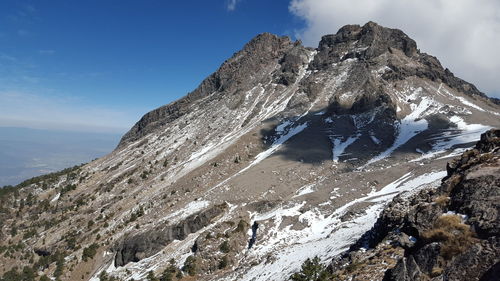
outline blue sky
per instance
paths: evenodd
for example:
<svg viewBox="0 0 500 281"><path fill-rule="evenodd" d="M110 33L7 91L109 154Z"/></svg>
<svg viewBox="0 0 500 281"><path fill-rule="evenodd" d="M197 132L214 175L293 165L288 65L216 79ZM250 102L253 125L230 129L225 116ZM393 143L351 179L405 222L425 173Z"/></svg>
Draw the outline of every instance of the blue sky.
<svg viewBox="0 0 500 281"><path fill-rule="evenodd" d="M128 128L146 112L185 95L256 34L264 32L293 35L294 31L301 26L302 21L288 12L288 1L281 0L215 1L110 0L68 1L49 0L31 1L5 0L0 2L0 98L6 108L0 107L0 117L5 125L13 124L39 127L86 128L92 130L94 126Z"/></svg>
<svg viewBox="0 0 500 281"><path fill-rule="evenodd" d="M455 7L451 17L446 16L446 5L421 9L395 5L400 0L352 0L358 4L345 0L244 0L178 1L156 0L1 0L0 5L0 126L16 126L40 128L124 132L149 110L170 102L186 94L254 36L264 31L303 39L308 46L316 46L321 34L336 32L343 24L354 23L362 24L371 19L390 27L400 27L418 42L423 50L439 57L444 64L461 77L475 84L488 94L500 93L500 87L496 81L500 73L498 49L499 45L500 21L495 14L499 12L496 0L483 0L487 5L466 6L467 0L440 0ZM456 39L464 43L464 37L480 34L486 30L491 37L480 36L481 50L470 44L456 44L456 48L450 49L448 45ZM415 1L421 7L432 0ZM394 2L391 9L381 9L389 2ZM456 16L460 22L442 20ZM441 20L436 22L428 16L434 14ZM457 17L462 9L467 17ZM484 49L486 44L492 50Z"/></svg>

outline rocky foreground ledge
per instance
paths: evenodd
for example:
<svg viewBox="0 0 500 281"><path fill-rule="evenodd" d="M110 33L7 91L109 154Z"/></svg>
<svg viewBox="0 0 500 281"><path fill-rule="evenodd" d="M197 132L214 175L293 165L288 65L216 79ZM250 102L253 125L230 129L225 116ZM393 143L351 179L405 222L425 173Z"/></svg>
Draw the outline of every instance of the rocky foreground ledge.
<svg viewBox="0 0 500 281"><path fill-rule="evenodd" d="M424 190L408 198L396 197L383 211L372 230L367 233L340 258L333 261L327 270L333 273L334 279L365 280L396 280L401 281L424 280L498 280L500 272L500 130L493 129L481 135L481 139L473 149L467 151L447 165L447 174L439 188Z"/></svg>

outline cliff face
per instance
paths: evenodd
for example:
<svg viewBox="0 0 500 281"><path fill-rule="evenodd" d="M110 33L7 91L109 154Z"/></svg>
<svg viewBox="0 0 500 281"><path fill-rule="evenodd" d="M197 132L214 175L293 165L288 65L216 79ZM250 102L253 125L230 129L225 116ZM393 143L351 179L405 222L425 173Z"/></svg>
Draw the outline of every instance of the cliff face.
<svg viewBox="0 0 500 281"><path fill-rule="evenodd" d="M365 280L369 278L388 280L495 280L499 277L500 247L500 130L496 129L482 134L480 140L473 149L467 151L447 165L447 174L438 188L425 190L408 198L396 197L382 212L373 229L366 233L344 256L333 263L331 269L340 276L352 280ZM389 263L380 263L385 260Z"/></svg>
<svg viewBox="0 0 500 281"><path fill-rule="evenodd" d="M124 280L143 280L149 275L193 275L196 280L284 280L298 270L306 259L316 256L325 263L344 252L373 226L386 204L399 194L413 194L427 188L437 188L445 175L446 161L476 144L483 132L500 125L500 108L472 85L457 78L435 58L419 51L415 42L400 30L386 28L370 22L362 26L349 24L332 35L324 35L317 49L307 48L287 38L264 33L254 38L184 98L147 113L123 137L118 147L110 154L85 165L31 180L0 193L0 275L8 276L30 270L63 280L98 280L101 275ZM495 220L484 220L492 207L463 199L496 196L486 189L470 196L474 179L433 203L437 190L407 201L408 195L401 195L382 216L386 230L374 232L368 243L381 248L381 241L396 227L407 235L398 240L407 248L382 248L394 254L378 266L397 262L404 249L419 245L448 245L432 235L420 237L435 227L460 227L468 241L495 236ZM459 221L437 221L429 219L448 211L468 215L474 229ZM419 272L426 275L436 267L446 270L448 259L426 267L415 257ZM464 166L456 162L447 168L459 173ZM345 270L356 270L355 264ZM469 232L477 236L468 239Z"/></svg>

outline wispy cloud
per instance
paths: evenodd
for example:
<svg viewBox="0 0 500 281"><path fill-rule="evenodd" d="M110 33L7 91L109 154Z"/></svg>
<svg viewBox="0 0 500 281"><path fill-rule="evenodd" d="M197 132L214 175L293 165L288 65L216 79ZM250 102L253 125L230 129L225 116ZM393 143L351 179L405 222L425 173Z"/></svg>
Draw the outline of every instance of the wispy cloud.
<svg viewBox="0 0 500 281"><path fill-rule="evenodd" d="M46 129L59 129L81 131L89 131L100 132L105 131L122 132L131 127L144 111L142 108L107 108L102 106L88 105L83 102L82 98L76 97L68 97L43 95L23 92L8 91L0 92L0 126L17 126Z"/></svg>
<svg viewBox="0 0 500 281"><path fill-rule="evenodd" d="M228 11L233 11L235 10L237 5L241 0L228 0L227 5L226 7Z"/></svg>
<svg viewBox="0 0 500 281"><path fill-rule="evenodd" d="M319 40L322 35L334 33L342 26L348 24L363 24L371 20L386 26L401 29L411 37L416 40L422 50L438 57L444 65L460 77L475 84L482 90L488 93L500 93L500 85L497 80L500 75L500 39L500 0L482 0L478 1L462 0L410 0L406 1L396 0L291 0L289 8L292 13L305 20L307 26L296 35L309 46L317 46Z"/></svg>
<svg viewBox="0 0 500 281"><path fill-rule="evenodd" d="M0 53L0 61L9 62L16 62L17 60L17 58L13 56L3 53Z"/></svg>

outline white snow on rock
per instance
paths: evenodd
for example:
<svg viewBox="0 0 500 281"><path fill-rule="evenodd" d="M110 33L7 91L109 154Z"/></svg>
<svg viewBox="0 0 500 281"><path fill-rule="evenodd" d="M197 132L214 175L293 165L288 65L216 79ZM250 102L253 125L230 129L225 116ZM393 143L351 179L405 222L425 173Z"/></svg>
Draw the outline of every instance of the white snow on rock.
<svg viewBox="0 0 500 281"><path fill-rule="evenodd" d="M54 197L50 202L52 203L57 201L60 197L61 193L57 193Z"/></svg>
<svg viewBox="0 0 500 281"><path fill-rule="evenodd" d="M424 174L413 178L411 173L407 173L378 191L374 191L335 210L333 214L325 216L316 208L303 213L299 212L305 202L300 203L287 208L281 207L273 211L260 215L253 215L253 221L273 220L272 226L266 237L259 237L258 233L255 246L247 253L247 257L261 262L242 274L235 272L225 280L286 280L293 272L297 271L306 259L318 256L325 262L344 251L364 233L372 227L386 203L390 201L396 195L406 191L414 192L426 186L437 186L441 178L446 175L446 171L438 171ZM350 207L361 202L368 202L373 204L364 211L364 213L350 220L342 222L340 219ZM294 230L289 226L279 229L284 216L299 216L299 220L308 226L301 230Z"/></svg>
<svg viewBox="0 0 500 281"><path fill-rule="evenodd" d="M288 140L294 136L298 134L308 127L308 123L306 122L304 123L290 127L286 132L282 131L283 134L276 139L270 147L266 150L262 152L257 155L252 163L243 170L245 170L259 163L271 155L276 151Z"/></svg>
<svg viewBox="0 0 500 281"><path fill-rule="evenodd" d="M462 97L457 97L459 96L455 97L463 103L463 104L480 111L484 112L486 111L482 108L470 102L464 98Z"/></svg>
<svg viewBox="0 0 500 281"><path fill-rule="evenodd" d="M338 138L330 137L333 143L332 156L333 154L332 160L336 163L338 163L339 159L339 157L343 155L346 148L356 141L362 135L360 134L356 134L358 135L348 137L346 140L342 140L342 137L336 137Z"/></svg>
<svg viewBox="0 0 500 281"><path fill-rule="evenodd" d="M432 146L432 149L421 156L415 159L411 160L411 162L417 162L425 159L429 159L444 153L448 150L452 148L456 145L472 143L476 142L480 139L480 135L491 128L490 126L486 126L481 124L468 124L461 118L457 116L453 116L448 120L456 125L456 129L450 129L442 134L433 138L429 140ZM458 155L464 151L464 149L460 149L446 157Z"/></svg>
<svg viewBox="0 0 500 281"><path fill-rule="evenodd" d="M378 145L381 144L381 141L372 134L370 134L370 137L373 142Z"/></svg>
<svg viewBox="0 0 500 281"><path fill-rule="evenodd" d="M210 205L210 201L201 200L197 200L199 201L193 201L189 203L183 208L169 214L161 219L158 223L161 223L165 221L169 221L171 223L177 222L187 217L204 209Z"/></svg>
<svg viewBox="0 0 500 281"><path fill-rule="evenodd" d="M399 124L396 124L398 132L395 140L392 146L378 155L368 161L362 168L388 157L398 148L403 145L416 135L428 128L428 123L423 117L431 114L437 111L441 106L441 104L428 97L422 97L420 102L418 105L414 104L411 104L412 112L401 120Z"/></svg>
<svg viewBox="0 0 500 281"><path fill-rule="evenodd" d="M297 197L314 192L314 186L317 184L313 183L311 184L309 184L305 185L297 190L295 195L292 197Z"/></svg>

